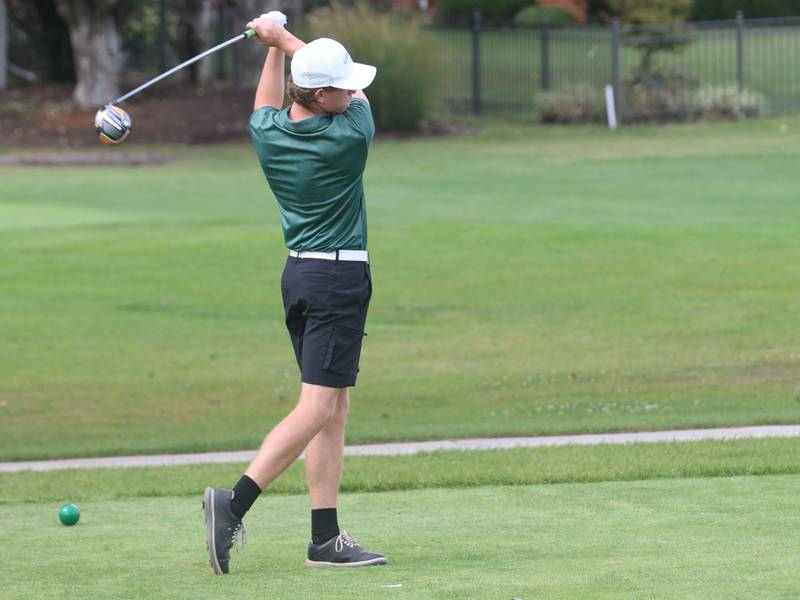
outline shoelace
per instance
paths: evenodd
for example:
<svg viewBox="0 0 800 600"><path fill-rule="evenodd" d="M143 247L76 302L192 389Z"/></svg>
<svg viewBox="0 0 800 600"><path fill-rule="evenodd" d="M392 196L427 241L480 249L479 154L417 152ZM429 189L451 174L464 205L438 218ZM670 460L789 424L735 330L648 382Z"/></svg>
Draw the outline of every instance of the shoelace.
<svg viewBox="0 0 800 600"><path fill-rule="evenodd" d="M357 549L361 549L360 545L354 537L349 534L345 529L340 534L336 539L335 546L335 552L341 552L346 545L349 548Z"/></svg>
<svg viewBox="0 0 800 600"><path fill-rule="evenodd" d="M245 527L243 521L239 521L234 530L233 535L233 545L238 552L242 552L247 541L246 532Z"/></svg>

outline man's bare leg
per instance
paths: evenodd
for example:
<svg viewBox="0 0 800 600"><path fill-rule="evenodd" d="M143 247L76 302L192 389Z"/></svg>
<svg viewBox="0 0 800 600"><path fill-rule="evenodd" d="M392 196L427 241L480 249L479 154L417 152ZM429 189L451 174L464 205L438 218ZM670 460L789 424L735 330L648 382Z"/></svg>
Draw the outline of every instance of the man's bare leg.
<svg viewBox="0 0 800 600"><path fill-rule="evenodd" d="M303 383L298 405L266 436L256 456L233 490L229 490L207 487L204 494L206 538L211 568L215 574L227 574L231 548L238 532L242 531L242 518L261 492L289 466L294 462L308 444L331 420L336 413L340 389Z"/></svg>
<svg viewBox="0 0 800 600"><path fill-rule="evenodd" d="M297 405L265 438L258 452L245 473L251 479L263 490L297 459L309 443L332 419L337 413L337 402L341 389L303 383L300 398Z"/></svg>
<svg viewBox="0 0 800 600"><path fill-rule="evenodd" d="M349 388L342 388L336 402L336 411L331 419L316 435L307 446L305 458L306 470L312 509L336 508L339 489L341 481L344 450L344 435L347 416L349 408Z"/></svg>
<svg viewBox="0 0 800 600"><path fill-rule="evenodd" d="M307 566L316 567L334 566L339 567L357 567L371 565L387 564L387 558L382 554L365 550L353 537L343 531L339 531L336 505L341 481L344 450L344 434L349 404L349 388L343 388L337 402L335 415L313 439L306 448L306 469L312 508L312 538L308 548Z"/></svg>

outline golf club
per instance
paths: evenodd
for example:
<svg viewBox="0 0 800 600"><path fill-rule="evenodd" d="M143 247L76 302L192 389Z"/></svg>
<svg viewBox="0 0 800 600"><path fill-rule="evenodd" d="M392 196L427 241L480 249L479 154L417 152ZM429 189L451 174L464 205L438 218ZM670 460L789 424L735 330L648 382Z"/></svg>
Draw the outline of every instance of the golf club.
<svg viewBox="0 0 800 600"><path fill-rule="evenodd" d="M159 75L120 97L110 102L96 112L95 119L95 129L101 141L107 144L114 145L120 144L128 137L132 124L131 116L124 110L118 104L189 65L194 63L209 55L238 42L256 35L255 30L249 29L244 32L193 57ZM287 20L285 15L277 10L261 16L269 18L285 26Z"/></svg>

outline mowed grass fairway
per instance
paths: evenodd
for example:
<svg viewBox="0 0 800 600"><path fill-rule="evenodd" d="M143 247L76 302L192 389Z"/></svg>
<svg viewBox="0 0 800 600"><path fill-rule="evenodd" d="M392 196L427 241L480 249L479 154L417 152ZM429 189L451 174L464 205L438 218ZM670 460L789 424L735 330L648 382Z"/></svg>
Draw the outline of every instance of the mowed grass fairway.
<svg viewBox="0 0 800 600"><path fill-rule="evenodd" d="M472 436L519 435L800 422L798 317L800 121L625 129L613 135L600 128L549 128L491 123L479 134L450 138L376 141L366 175L374 293L347 443ZM799 590L799 439L530 449L346 460L340 524L392 561L389 566L344 572L308 570L302 565L310 520L301 464L292 465L246 517L250 540L227 578L212 578L205 553L200 498L204 484L232 486L244 465L0 474L0 532L7 547L0 582L2 598L364 598L462 599L559 598L796 598ZM0 168L0 460L252 448L293 405L300 384L281 314L279 279L285 256L276 208L248 146L145 148L132 142L121 152L173 152L178 160L162 167ZM79 525L67 529L56 522L59 505L78 501L83 512Z"/></svg>
<svg viewBox="0 0 800 600"><path fill-rule="evenodd" d="M800 121L755 123L628 129L613 135L599 128L545 128L494 124L478 135L410 141L377 140L366 175L374 294L348 434L348 443L447 437L560 433L799 422L797 321L800 317L797 170L800 153ZM0 459L252 448L294 404L300 380L283 321L279 281L285 258L277 211L249 146L162 148L178 161L163 167L0 168ZM144 151L132 143L122 152Z"/></svg>
<svg viewBox="0 0 800 600"><path fill-rule="evenodd" d="M57 506L21 505L0 508L4 520L27 524L4 535L5 543L14 548L0 577L9 598L255 598L311 599L329 595L363 599L404 598L506 600L513 598L796 598L800 524L795 510L800 481L797 476L519 487L429 490L343 496L340 509L353 516L348 521L372 546L387 551L392 564L360 570L310 570L303 565L308 523L307 502L297 497L268 498L248 518L248 545L232 559L233 574L223 578L211 576L203 541L202 513L197 499L158 498L85 502L83 519L72 529L56 524Z"/></svg>
<svg viewBox="0 0 800 600"><path fill-rule="evenodd" d="M141 469L68 471L0 475L0 488L11 503L0 502L0 530L11 551L0 574L3 596L14 600L46 598L250 598L312 599L330 594L367 600L397 597L419 599L660 598L797 598L796 572L800 566L800 520L795 506L800 487L797 462L798 440L743 441L433 453L413 457L345 459L345 493L340 500L341 522L371 547L388 553L390 565L346 572L309 570L302 565L308 532L308 500L302 494L302 465L296 463L276 482L275 493L264 494L246 518L249 539L243 553L233 553L231 576L215 579L207 566L199 492L208 481L233 480L245 465L210 465ZM81 521L70 529L57 523L57 507L66 499L80 503ZM351 493L378 489L392 490L373 493Z"/></svg>

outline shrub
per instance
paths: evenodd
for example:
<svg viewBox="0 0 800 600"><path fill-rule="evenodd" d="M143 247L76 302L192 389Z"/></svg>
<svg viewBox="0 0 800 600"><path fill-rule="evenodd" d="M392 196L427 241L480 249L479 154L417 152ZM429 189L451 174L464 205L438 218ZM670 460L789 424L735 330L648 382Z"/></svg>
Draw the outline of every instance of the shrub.
<svg viewBox="0 0 800 600"><path fill-rule="evenodd" d="M621 107L635 119L681 119L690 116L695 95L700 86L700 81L672 66L657 66L649 65L648 69L637 68L633 70L631 76L622 82L621 99Z"/></svg>
<svg viewBox="0 0 800 600"><path fill-rule="evenodd" d="M356 61L375 65L378 71L375 81L367 91L378 128L383 130L408 131L418 129L431 105L441 70L437 45L431 35L423 30L420 21L377 12L365 2L357 2L354 8L344 7L340 2L333 2L331 6L314 10L307 19L313 38L330 37L343 43Z"/></svg>
<svg viewBox="0 0 800 600"><path fill-rule="evenodd" d="M623 108L628 122L652 120L663 121L679 121L697 119L708 119L712 120L752 118L760 116L766 108L766 99L763 94L750 90L739 91L737 85L715 86L702 84L697 78L687 75L672 67L664 67L654 72L658 76L653 79L653 74L646 80L640 77L633 77L624 82L622 92Z"/></svg>
<svg viewBox="0 0 800 600"><path fill-rule="evenodd" d="M693 103L703 118L712 119L739 119L759 117L766 109L766 97L761 93L746 89L739 91L738 86L734 84L725 86L704 86L696 92Z"/></svg>
<svg viewBox="0 0 800 600"><path fill-rule="evenodd" d="M766 97L761 93L746 89L740 92L735 84L720 86L700 85L697 80L673 70L667 70L661 75L668 80L657 86L648 86L640 82L626 81L621 92L623 98L626 123L656 120L660 122L703 119L710 120L735 120L760 117L766 110ZM539 96L538 110L540 122L551 124L594 123L604 121L606 116L605 99L603 92L587 84L571 84L557 91L544 93Z"/></svg>
<svg viewBox="0 0 800 600"><path fill-rule="evenodd" d="M531 5L521 10L514 18L514 24L522 26L538 26L543 24L546 19L548 23L557 26L574 24L576 21L575 17L571 12L564 8L559 6L547 6Z"/></svg>
<svg viewBox="0 0 800 600"><path fill-rule="evenodd" d="M605 102L603 92L588 84L569 84L556 91L546 92L539 95L538 110L539 118L542 123L553 123L562 124L592 122L602 122L605 117Z"/></svg>

